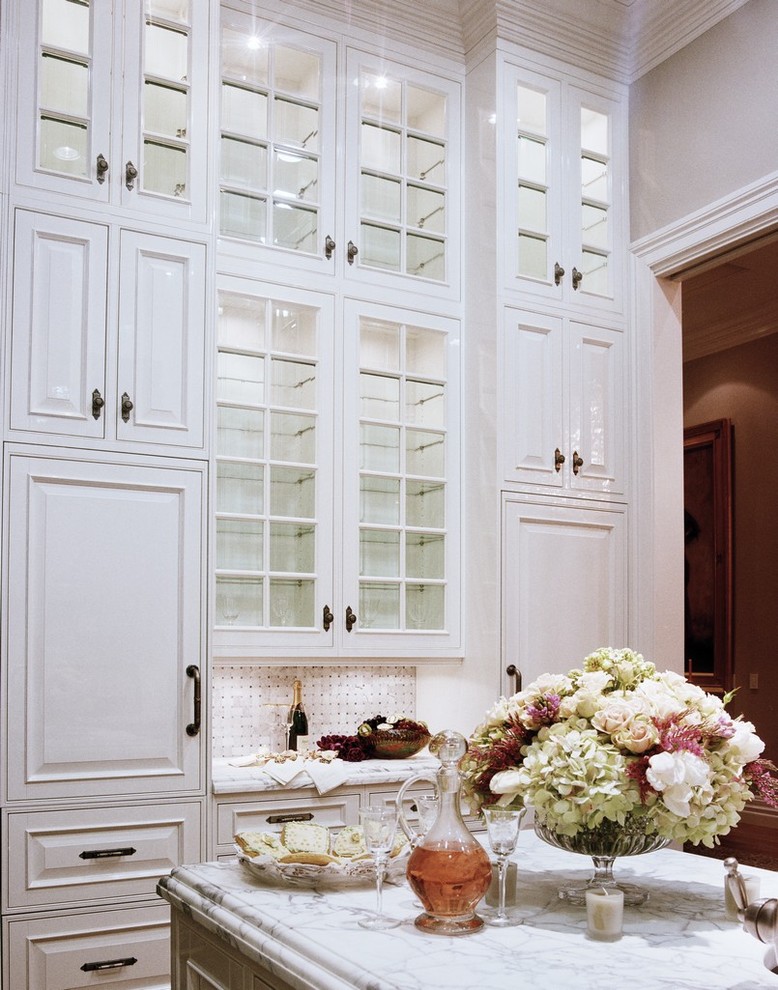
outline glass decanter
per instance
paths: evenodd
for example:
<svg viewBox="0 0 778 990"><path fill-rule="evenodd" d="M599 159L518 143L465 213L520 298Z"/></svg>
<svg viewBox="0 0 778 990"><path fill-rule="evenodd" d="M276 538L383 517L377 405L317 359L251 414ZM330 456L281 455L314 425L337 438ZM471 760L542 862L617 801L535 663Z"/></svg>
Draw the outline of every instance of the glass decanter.
<svg viewBox="0 0 778 990"><path fill-rule="evenodd" d="M416 775L404 783L397 796L400 823L413 845L406 871L409 884L426 910L413 922L421 931L452 936L468 934L483 927L484 921L475 914L475 908L488 889L492 875L490 859L485 850L471 834L462 820L460 806L461 780L458 765L467 748L466 739L459 733L447 730L434 736L429 745L429 751L441 761L441 767L434 779L424 774ZM437 818L426 833L420 835L413 831L402 813L403 799L408 789L421 780L431 781L436 784L440 805Z"/></svg>

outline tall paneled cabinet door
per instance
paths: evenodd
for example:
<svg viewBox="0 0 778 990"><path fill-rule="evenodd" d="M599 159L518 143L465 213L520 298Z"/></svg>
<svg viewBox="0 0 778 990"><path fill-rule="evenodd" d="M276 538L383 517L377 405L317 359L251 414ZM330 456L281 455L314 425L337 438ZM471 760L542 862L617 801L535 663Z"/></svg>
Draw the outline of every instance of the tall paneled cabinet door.
<svg viewBox="0 0 778 990"><path fill-rule="evenodd" d="M624 644L627 632L627 602L626 507L621 504L572 502L564 499L551 503L539 497L503 494L502 610L511 620L503 623L503 659L520 669L524 685L545 672L562 673L579 664L585 655L601 646Z"/></svg>
<svg viewBox="0 0 778 990"><path fill-rule="evenodd" d="M6 588L7 736L8 800L195 794L204 786L203 719L205 711L204 638L202 627L204 465L174 460L168 466L148 467L140 459L78 459L74 452L10 446L6 456L8 557Z"/></svg>
<svg viewBox="0 0 778 990"><path fill-rule="evenodd" d="M623 332L609 326L585 324L559 316L506 309L504 331L504 359L502 363L502 452L504 481L523 486L542 486L568 493L620 497L625 491L624 464L624 351Z"/></svg>
<svg viewBox="0 0 778 990"><path fill-rule="evenodd" d="M20 41L18 59L17 152L17 182L22 185L140 212L156 219L169 218L203 223L206 219L208 0L147 0L143 3L114 4L93 0L16 0L13 12Z"/></svg>
<svg viewBox="0 0 778 990"><path fill-rule="evenodd" d="M202 449L204 440L205 245L129 231L94 223L18 210L15 217L14 293L10 429L114 442L118 440ZM112 277L118 271L118 294Z"/></svg>
<svg viewBox="0 0 778 990"><path fill-rule="evenodd" d="M539 74L509 61L504 63L502 94L506 126L503 185L505 199L503 249L504 281L506 289L550 301L620 312L624 307L625 254L628 242L626 203L627 152L626 95L619 87L595 78L583 80L558 74Z"/></svg>

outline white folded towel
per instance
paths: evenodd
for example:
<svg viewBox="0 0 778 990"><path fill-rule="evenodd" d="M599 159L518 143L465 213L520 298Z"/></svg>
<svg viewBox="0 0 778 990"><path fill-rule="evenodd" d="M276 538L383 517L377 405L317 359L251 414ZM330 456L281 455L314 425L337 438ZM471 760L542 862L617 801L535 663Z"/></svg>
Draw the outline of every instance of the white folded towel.
<svg viewBox="0 0 778 990"><path fill-rule="evenodd" d="M281 763L277 763L272 761L264 765L263 770L267 774L278 783L282 785L287 785L305 769L304 761L293 760Z"/></svg>
<svg viewBox="0 0 778 990"><path fill-rule="evenodd" d="M311 779L319 794L327 793L344 783L350 775L350 770L347 763L338 758L328 763L312 760L305 761L305 770Z"/></svg>

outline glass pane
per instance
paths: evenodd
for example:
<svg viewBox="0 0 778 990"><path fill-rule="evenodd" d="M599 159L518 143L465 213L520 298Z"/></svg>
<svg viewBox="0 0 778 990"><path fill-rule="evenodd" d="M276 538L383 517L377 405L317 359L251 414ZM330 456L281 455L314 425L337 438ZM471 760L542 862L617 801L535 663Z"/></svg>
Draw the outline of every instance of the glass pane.
<svg viewBox="0 0 778 990"><path fill-rule="evenodd" d="M445 473L445 436L435 433L430 433L408 429L406 433L406 472L411 475L423 475L431 477L443 477Z"/></svg>
<svg viewBox="0 0 778 990"><path fill-rule="evenodd" d="M443 629L445 625L444 605L445 601L445 588L441 585L419 585L406 586L406 628L413 629Z"/></svg>
<svg viewBox="0 0 778 990"><path fill-rule="evenodd" d="M422 228L434 233L445 233L446 220L445 209L445 194L434 191L409 185L407 192L407 225Z"/></svg>
<svg viewBox="0 0 778 990"><path fill-rule="evenodd" d="M399 328L396 324L362 318L360 322L360 364L382 370L393 371L399 370L400 352L400 337Z"/></svg>
<svg viewBox="0 0 778 990"><path fill-rule="evenodd" d="M407 137L407 171L409 176L438 185L444 185L446 177L445 147L439 143L422 140L414 137Z"/></svg>
<svg viewBox="0 0 778 990"><path fill-rule="evenodd" d="M243 195L228 191L222 191L220 197L220 233L226 236L238 237L262 242L266 241L267 207L266 200Z"/></svg>
<svg viewBox="0 0 778 990"><path fill-rule="evenodd" d="M365 418L398 421L400 413L400 384L398 379L363 373L360 376L360 415Z"/></svg>
<svg viewBox="0 0 778 990"><path fill-rule="evenodd" d="M389 577L394 576L399 576L400 560L400 535L397 531L368 530L362 529L360 533L360 575Z"/></svg>
<svg viewBox="0 0 778 990"><path fill-rule="evenodd" d="M272 359L272 391L271 402L275 405L291 408L316 409L316 365L307 364L284 360Z"/></svg>
<svg viewBox="0 0 778 990"><path fill-rule="evenodd" d="M609 119L606 115L582 106L581 111L581 148L591 151L603 156L609 156L609 143L608 139Z"/></svg>
<svg viewBox="0 0 778 990"><path fill-rule="evenodd" d="M547 195L545 191L520 185L518 189L518 208L519 224L522 228L542 232L547 231L547 216L546 212L547 200Z"/></svg>
<svg viewBox="0 0 778 990"><path fill-rule="evenodd" d="M311 627L315 625L314 614L314 593L315 589L313 580L296 580L292 581L270 580L270 626L275 627L293 626L298 627Z"/></svg>
<svg viewBox="0 0 778 990"><path fill-rule="evenodd" d="M407 268L408 274L416 275L426 278L440 281L445 278L445 248L443 242L413 234L409 234L407 238Z"/></svg>
<svg viewBox="0 0 778 990"><path fill-rule="evenodd" d="M408 480L406 484L406 525L417 527L430 527L443 528L445 524L445 484L437 482L415 481Z"/></svg>
<svg viewBox="0 0 778 990"><path fill-rule="evenodd" d="M401 175L401 136L399 132L369 123L363 123L361 129L361 150L360 163L363 168L389 173L395 175Z"/></svg>
<svg viewBox="0 0 778 990"><path fill-rule="evenodd" d="M216 553L217 567L222 568L246 570L260 570L262 566L263 542L263 523L259 521L241 519L237 520L216 518Z"/></svg>
<svg viewBox="0 0 778 990"><path fill-rule="evenodd" d="M316 420L313 416L271 413L271 457L276 460L287 462L308 463L315 463Z"/></svg>
<svg viewBox="0 0 778 990"><path fill-rule="evenodd" d="M446 370L445 335L439 332L409 326L406 331L406 371L410 374L431 376L440 378L445 377Z"/></svg>
<svg viewBox="0 0 778 990"><path fill-rule="evenodd" d="M301 105L284 99L276 98L274 105L274 124L273 131L275 139L282 143L302 148L311 151L317 151L319 146L319 114L316 108Z"/></svg>
<svg viewBox="0 0 778 990"><path fill-rule="evenodd" d="M445 542L443 534L419 533L406 533L406 576L417 578L444 578L444 554Z"/></svg>
<svg viewBox="0 0 778 990"><path fill-rule="evenodd" d="M144 129L167 137L186 138L188 119L188 94L172 87L146 82L144 88Z"/></svg>
<svg viewBox="0 0 778 990"><path fill-rule="evenodd" d="M360 583L360 592L358 618L358 627L366 629L400 629L400 587L395 584Z"/></svg>
<svg viewBox="0 0 778 990"><path fill-rule="evenodd" d="M261 626L263 622L263 582L261 578L236 578L217 576L216 585L216 624L236 625L244 627L251 626Z"/></svg>
<svg viewBox="0 0 778 990"><path fill-rule="evenodd" d="M145 0L145 12L153 16L163 17L168 20L175 21L183 24L187 24L189 20L189 0Z"/></svg>
<svg viewBox="0 0 778 990"><path fill-rule="evenodd" d="M221 52L222 74L256 85L268 85L268 50L258 37L225 26L222 31L221 44Z"/></svg>
<svg viewBox="0 0 778 990"><path fill-rule="evenodd" d="M265 369L264 358L223 352L218 354L217 387L217 401L257 405L263 402Z"/></svg>
<svg viewBox="0 0 778 990"><path fill-rule="evenodd" d="M399 524L400 518L400 479L390 479L363 475L360 479L360 521L377 524Z"/></svg>
<svg viewBox="0 0 778 990"><path fill-rule="evenodd" d="M152 23L146 23L145 35L144 70L147 74L179 82L187 81L188 73L188 34Z"/></svg>
<svg viewBox="0 0 778 990"><path fill-rule="evenodd" d="M222 130L259 140L267 138L267 96L241 87L225 84L222 88Z"/></svg>
<svg viewBox="0 0 778 990"><path fill-rule="evenodd" d="M284 152L274 154L274 194L278 196L286 195L300 200L313 201L318 200L318 160Z"/></svg>
<svg viewBox="0 0 778 990"><path fill-rule="evenodd" d="M86 126L73 123L67 123L43 116L40 121L40 167L72 175L85 176L88 172L87 152L88 146L88 132Z"/></svg>
<svg viewBox="0 0 778 990"><path fill-rule="evenodd" d="M546 146L545 142L522 136L518 137L518 172L519 176L529 181L544 185L547 181L546 160Z"/></svg>
<svg viewBox="0 0 778 990"><path fill-rule="evenodd" d="M267 148L261 145L257 145L233 138L223 137L221 143L221 180L227 183L257 189L266 189L268 184L268 173L267 169L268 157Z"/></svg>
<svg viewBox="0 0 778 990"><path fill-rule="evenodd" d="M317 249L318 214L316 210L294 207L289 204L275 202L273 209L274 230L273 243L277 246L310 253L314 253Z"/></svg>
<svg viewBox="0 0 778 990"><path fill-rule="evenodd" d="M73 116L87 117L89 113L88 101L89 85L89 72L88 65L43 53L41 61L40 96L42 106L49 110L56 111Z"/></svg>
<svg viewBox="0 0 778 990"><path fill-rule="evenodd" d="M274 48L274 85L288 94L312 101L319 101L319 82L320 60L318 55L299 49L278 45Z"/></svg>
<svg viewBox="0 0 778 990"><path fill-rule="evenodd" d="M588 292L603 295L609 294L608 256L589 251L584 251L582 257L582 271L584 276L581 286Z"/></svg>
<svg viewBox="0 0 778 990"><path fill-rule="evenodd" d="M440 137L445 136L446 110L446 99L443 94L408 84L406 93L407 105L406 123L409 128Z"/></svg>
<svg viewBox="0 0 778 990"><path fill-rule="evenodd" d="M518 110L517 123L520 130L524 132L529 132L545 136L547 132L546 111L546 95L542 93L521 85L517 85L517 106Z"/></svg>
<svg viewBox="0 0 778 990"><path fill-rule="evenodd" d="M283 571L291 573L310 573L314 572L315 528L311 524L270 523L270 570L275 571Z"/></svg>
<svg viewBox="0 0 778 990"><path fill-rule="evenodd" d="M220 458L217 462L217 492L216 503L218 512L259 515L263 512L264 494L264 470L262 465L224 460Z"/></svg>
<svg viewBox="0 0 778 990"><path fill-rule="evenodd" d="M401 206L402 186L399 180L384 178L363 173L361 181L361 214L367 216L390 221L399 222L401 218Z"/></svg>
<svg viewBox="0 0 778 990"><path fill-rule="evenodd" d="M602 202L608 202L608 168L607 163L583 156L581 161L582 195L588 199L596 199Z"/></svg>
<svg viewBox="0 0 778 990"><path fill-rule="evenodd" d="M315 514L315 473L309 469L282 468L273 466L270 470L270 513L275 516L283 516L314 519Z"/></svg>
<svg viewBox="0 0 778 990"><path fill-rule="evenodd" d="M43 0L41 11L41 44L85 55L90 53L90 12L89 5L79 0Z"/></svg>
<svg viewBox="0 0 778 990"><path fill-rule="evenodd" d="M363 424L360 430L360 469L370 471L399 473L400 463L400 429Z"/></svg>
<svg viewBox="0 0 778 990"><path fill-rule="evenodd" d="M317 343L317 310L283 302L274 302L272 313L272 334L273 346L275 350L312 357L316 355Z"/></svg>
<svg viewBox="0 0 778 990"><path fill-rule="evenodd" d="M359 258L367 265L387 270L400 271L400 235L398 231L378 227L363 223L361 227L361 241Z"/></svg>
<svg viewBox="0 0 778 990"><path fill-rule="evenodd" d="M363 71L360 78L360 103L362 115L371 117L385 123L399 124L401 120L402 96L402 84L383 76Z"/></svg>
<svg viewBox="0 0 778 990"><path fill-rule="evenodd" d="M260 410L238 409L227 407L219 407L217 411L217 452L222 456L260 459L264 458L264 412Z"/></svg>
<svg viewBox="0 0 778 990"><path fill-rule="evenodd" d="M591 247L608 248L608 209L582 204L582 241Z"/></svg>
<svg viewBox="0 0 778 990"><path fill-rule="evenodd" d="M405 396L405 421L411 424L433 428L443 428L445 424L445 389L441 384L432 384L408 379L406 383Z"/></svg>
<svg viewBox="0 0 778 990"><path fill-rule="evenodd" d="M144 149L143 188L148 191L173 196L186 197L187 165L187 153L185 149L165 146L145 140Z"/></svg>
<svg viewBox="0 0 778 990"><path fill-rule="evenodd" d="M264 346L265 336L265 301L251 297L228 293L220 293L219 301L218 343L238 349L259 350Z"/></svg>
<svg viewBox="0 0 778 990"><path fill-rule="evenodd" d="M544 280L547 276L547 243L544 237L535 237L525 234L518 234L518 274L522 276Z"/></svg>

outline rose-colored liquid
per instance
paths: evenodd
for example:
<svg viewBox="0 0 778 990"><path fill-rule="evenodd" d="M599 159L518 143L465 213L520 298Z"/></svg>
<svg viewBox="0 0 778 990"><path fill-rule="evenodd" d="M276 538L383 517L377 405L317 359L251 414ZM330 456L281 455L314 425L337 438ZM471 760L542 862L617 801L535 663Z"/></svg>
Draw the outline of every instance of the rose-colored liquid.
<svg viewBox="0 0 778 990"><path fill-rule="evenodd" d="M428 913L437 917L467 917L472 915L476 905L490 885L492 874L490 861L485 851L478 845L466 846L447 842L437 846L417 846L410 855L407 870L409 884L421 901Z"/></svg>

